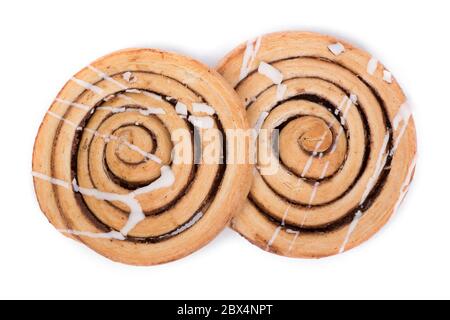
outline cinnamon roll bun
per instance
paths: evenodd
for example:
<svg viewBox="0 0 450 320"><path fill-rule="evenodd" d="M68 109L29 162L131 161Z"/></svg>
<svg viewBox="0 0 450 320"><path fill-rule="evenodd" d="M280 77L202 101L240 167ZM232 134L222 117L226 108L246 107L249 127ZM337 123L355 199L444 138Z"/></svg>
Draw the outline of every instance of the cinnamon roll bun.
<svg viewBox="0 0 450 320"><path fill-rule="evenodd" d="M293 257L316 258L338 254L357 246L371 237L386 223L404 198L414 174L416 160L416 136L414 123L408 102L395 78L376 58L346 42L324 35L300 32L285 32L259 37L239 47L226 56L217 69L236 90L244 103L250 125L265 134L258 137L258 150L253 185L245 207L232 221L232 227L250 241L265 250L281 255ZM278 148L270 158L261 159L261 149ZM269 164L277 169L267 173L261 169Z"/></svg>
<svg viewBox="0 0 450 320"><path fill-rule="evenodd" d="M97 252L115 261L135 265L152 265L172 261L190 254L208 243L227 225L232 215L243 202L250 186L251 168L248 163L229 163L225 160L234 151L228 147L227 130L248 129L245 113L236 94L221 76L194 60L172 53L146 49L132 49L113 53L96 61L73 77L63 88L45 116L36 139L33 157L33 172L36 194L42 210L53 225L64 234L85 244ZM211 148L217 152L208 154L208 161L204 161L204 153ZM210 139L219 135L223 139Z"/></svg>

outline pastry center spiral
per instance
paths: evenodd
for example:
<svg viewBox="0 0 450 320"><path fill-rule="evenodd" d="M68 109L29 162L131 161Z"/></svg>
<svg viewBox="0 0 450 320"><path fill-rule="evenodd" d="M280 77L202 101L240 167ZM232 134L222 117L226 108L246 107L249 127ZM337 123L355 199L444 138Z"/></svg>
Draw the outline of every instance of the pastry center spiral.
<svg viewBox="0 0 450 320"><path fill-rule="evenodd" d="M312 159L321 157L332 148L335 140L334 133L330 125L322 118L314 116L301 116L292 120L288 121L286 125L281 129L279 142L280 155L281 161L291 170L297 175L302 177L316 179L321 178L323 169L323 166L312 166ZM328 177L328 169L324 174Z"/></svg>
<svg viewBox="0 0 450 320"><path fill-rule="evenodd" d="M123 162L129 164L138 164L143 162L146 160L143 154L129 148L129 144L136 146L141 150L148 153L152 153L153 148L154 150L155 143L150 133L146 130L138 126L129 126L118 129L115 134L119 139L116 141L110 142L114 144L115 155Z"/></svg>
<svg viewBox="0 0 450 320"><path fill-rule="evenodd" d="M333 140L333 135L327 123L321 119L316 118L312 117L304 117L290 123L287 129L293 132L290 134L301 134L297 139L299 146L305 151L309 153L321 153L327 151L331 147Z"/></svg>

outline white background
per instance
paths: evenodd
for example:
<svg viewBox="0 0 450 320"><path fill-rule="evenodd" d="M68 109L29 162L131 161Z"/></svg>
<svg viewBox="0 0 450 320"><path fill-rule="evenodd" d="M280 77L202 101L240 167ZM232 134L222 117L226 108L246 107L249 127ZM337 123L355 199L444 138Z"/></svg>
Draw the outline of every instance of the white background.
<svg viewBox="0 0 450 320"><path fill-rule="evenodd" d="M131 1L0 1L0 91L1 144L0 167L0 298L146 298L150 299L243 298L291 299L336 298L450 298L450 272L449 149L450 36L449 5L447 1L307 1L303 0L287 1ZM181 261L157 267L139 268L113 263L83 246L62 236L51 227L39 210L32 187L31 170L31 156L34 138L41 120L57 92L72 75L93 60L112 51L127 47L155 47L187 54L214 66L223 55L240 43L259 34L284 30L306 30L327 33L347 40L371 52L387 65L402 85L413 103L419 139L419 162L415 181L401 210L383 230L367 243L352 251L340 256L317 261L287 259L263 252L228 229L206 248Z"/></svg>

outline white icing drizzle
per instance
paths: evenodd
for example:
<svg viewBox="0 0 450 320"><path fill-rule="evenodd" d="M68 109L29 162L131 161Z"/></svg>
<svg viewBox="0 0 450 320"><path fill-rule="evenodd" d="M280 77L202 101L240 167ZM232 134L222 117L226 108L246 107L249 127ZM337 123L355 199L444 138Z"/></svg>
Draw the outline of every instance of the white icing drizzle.
<svg viewBox="0 0 450 320"><path fill-rule="evenodd" d="M363 214L362 211L358 211L355 215L355 216L349 227L348 231L341 247L339 253L343 253L345 250L350 239L352 235L356 229Z"/></svg>
<svg viewBox="0 0 450 320"><path fill-rule="evenodd" d="M345 52L345 47L340 43L336 43L328 46L328 49L336 56L338 56Z"/></svg>
<svg viewBox="0 0 450 320"><path fill-rule="evenodd" d="M359 205L363 205L367 199L367 198L375 185L379 177L383 170L386 163L388 157L388 153L389 153L387 149L390 138L390 134L391 133L387 132L384 139L383 144L377 159L375 170L373 175L369 180L362 198Z"/></svg>
<svg viewBox="0 0 450 320"><path fill-rule="evenodd" d="M350 97L344 96L344 97L341 103L338 108L334 111L337 116L340 112L342 114L341 121L341 125L345 125L348 114L352 105L355 105L358 101L358 96L352 93Z"/></svg>
<svg viewBox="0 0 450 320"><path fill-rule="evenodd" d="M71 184L70 183L59 179L53 178L38 172L32 172L33 177L49 182L54 185L56 185L69 189L71 188Z"/></svg>
<svg viewBox="0 0 450 320"><path fill-rule="evenodd" d="M281 226L285 226L286 224L286 220L288 216L290 208L290 206L288 206L285 210L282 220Z"/></svg>
<svg viewBox="0 0 450 320"><path fill-rule="evenodd" d="M316 153L315 153L311 156L310 156L305 166L301 176L302 176L303 179L309 171L312 165L314 158L316 155Z"/></svg>
<svg viewBox="0 0 450 320"><path fill-rule="evenodd" d="M300 233L299 231L295 231L290 229L288 229L285 231L289 234L293 234L294 236L293 240L292 240L288 249L288 253L290 253L292 250L295 244L295 243L300 235Z"/></svg>
<svg viewBox="0 0 450 320"><path fill-rule="evenodd" d="M90 65L88 68L99 76L104 80L109 81L109 82L114 84L120 88L126 90L128 87L119 82L112 78L102 71Z"/></svg>
<svg viewBox="0 0 450 320"><path fill-rule="evenodd" d="M99 110L104 110L109 111L114 113L133 112L138 112L145 116L154 115L164 115L167 113L163 110L165 109L155 107L145 106L145 110L133 108L127 108L123 107L121 108L117 108L106 106L102 106L97 108ZM128 101L129 102L136 105L140 105L140 103L135 100L134 99L123 94L122 94L117 95L117 96ZM136 89L128 89L130 90L126 90L126 92L131 93L145 93L147 92ZM114 96L114 95L109 99L110 101Z"/></svg>
<svg viewBox="0 0 450 320"><path fill-rule="evenodd" d="M203 219L204 213L202 212L197 212L191 220L179 228L174 231L170 233L170 236L175 236L182 233L187 230L189 229L197 223L202 217Z"/></svg>
<svg viewBox="0 0 450 320"><path fill-rule="evenodd" d="M153 115L165 115L166 113L162 108L158 108L146 106L146 110L139 109L139 111L142 115L146 116ZM120 94L117 96L128 101L136 105L140 105L141 104L131 97L129 97L123 94ZM134 93L138 92L138 90L134 89L132 89L127 91ZM143 92L139 90L139 94ZM132 111L136 111L135 109L131 109ZM151 94L150 97L154 97ZM128 109L125 110L128 111ZM144 93L145 95L145 90Z"/></svg>
<svg viewBox="0 0 450 320"><path fill-rule="evenodd" d="M309 203L309 206L312 206L312 204L314 201L317 194L318 189L321 183L320 182L316 182L312 191ZM330 163L330 161L327 161L324 167L320 176L320 180L322 180L324 179L329 167Z"/></svg>
<svg viewBox="0 0 450 320"><path fill-rule="evenodd" d="M403 201L409 189L413 174L416 167L417 160L417 156L415 156L408 170L407 176L406 177L400 189L400 195L398 200L394 207L394 211L392 212L397 213L398 209Z"/></svg>
<svg viewBox="0 0 450 320"><path fill-rule="evenodd" d="M108 233L100 233L86 232L71 230L58 229L58 231L64 234L69 234L77 236L82 236L95 239L113 239L121 241L125 240L125 236L119 232L115 231L112 231Z"/></svg>
<svg viewBox="0 0 450 320"><path fill-rule="evenodd" d="M204 103L194 103L192 104L193 110L194 112L199 113L205 113L211 116L215 114L215 109L208 105Z"/></svg>
<svg viewBox="0 0 450 320"><path fill-rule="evenodd" d="M73 128L77 131L82 131L83 129L83 128L79 126L75 123L68 120L55 113L51 111L49 111L46 113L53 117L65 123Z"/></svg>
<svg viewBox="0 0 450 320"><path fill-rule="evenodd" d="M283 84L279 84L277 87L276 98L277 101L280 101L284 99L286 92L288 88L287 85Z"/></svg>
<svg viewBox="0 0 450 320"><path fill-rule="evenodd" d="M115 99L115 94L112 94L108 96L103 99L103 101L107 102L113 99L114 97Z"/></svg>
<svg viewBox="0 0 450 320"><path fill-rule="evenodd" d="M120 98L121 98L128 101L128 102L138 104L134 99L124 94L120 94L116 95Z"/></svg>
<svg viewBox="0 0 450 320"><path fill-rule="evenodd" d="M268 251L275 241L279 235L283 227L285 226L287 217L291 206L289 205L286 209L280 226L276 229L272 237L268 243L266 250ZM288 233L295 234L294 238L291 242L288 252L291 252L294 245L301 232L288 229L285 231ZM326 133L321 138L316 145L315 150L317 156L317 150L320 148L324 141ZM322 173L322 180L325 176L326 172L328 169L329 163L328 161ZM298 189L302 181L300 178L295 189L296 190ZM302 225L304 225L307 219L308 215L305 215L303 220ZM306 175L309 170L305 166L304 174ZM311 197L311 204L317 190L313 191L314 196ZM312 163L312 159L309 165L309 168ZM317 188L320 184L316 184ZM310 159L314 157L313 155Z"/></svg>
<svg viewBox="0 0 450 320"><path fill-rule="evenodd" d="M320 187L320 182L316 182L314 185L313 190L311 194L309 202L309 206L312 206L312 204L315 199L317 192L319 185Z"/></svg>
<svg viewBox="0 0 450 320"><path fill-rule="evenodd" d="M102 111L107 111L115 114L119 113L123 113L128 111L128 109L124 107L119 108L107 106L100 106L102 107L98 107L97 110ZM135 109L132 111L136 111Z"/></svg>
<svg viewBox="0 0 450 320"><path fill-rule="evenodd" d="M336 110L334 111L335 115L339 115L346 104L347 102L348 104L349 98L350 97L344 96L340 104Z"/></svg>
<svg viewBox="0 0 450 320"><path fill-rule="evenodd" d="M139 195L145 194L160 189L170 187L175 181L174 175L170 167L164 166L161 169L161 177L149 185L128 194L120 194L104 192L97 189L80 187L75 179L71 184L65 181L53 178L38 172L33 172L32 175L36 178L40 179L65 188L81 194L85 196L93 197L99 200L110 201L118 201L128 206L131 212L125 225L120 231L120 233L114 231L106 233L95 233L71 230L60 230L61 232L76 235L84 236L94 238L125 240L125 238L139 223L145 219L145 215L139 202L136 198Z"/></svg>
<svg viewBox="0 0 450 320"><path fill-rule="evenodd" d="M95 130L88 128L84 128L79 126L75 123L62 117L54 112L48 111L47 113L53 117L65 123L73 128L78 131L85 131L90 133L96 137L100 137L107 143L113 140L119 140L125 145L132 150L144 156L146 159L154 161L159 164L161 164L162 160L152 154L146 152L135 145L132 144L125 140L113 135L106 135L102 134Z"/></svg>
<svg viewBox="0 0 450 320"><path fill-rule="evenodd" d="M287 90L287 86L283 84L282 83L284 77L282 73L271 65L264 62L261 62L258 69L258 72L263 75L270 79L273 83L277 85L276 96L276 102L281 101L284 97Z"/></svg>
<svg viewBox="0 0 450 320"><path fill-rule="evenodd" d="M378 63L379 63L377 59L373 57L369 60L367 67L367 71L369 75L374 75L378 67Z"/></svg>
<svg viewBox="0 0 450 320"><path fill-rule="evenodd" d="M396 116L394 117L393 122L393 129L396 131L400 129L400 131L395 141L394 146L391 152L392 157L393 156L398 148L406 131L409 124L409 122L412 116L412 111L410 106L408 102L405 102L400 108ZM400 128L400 124L402 124L401 129Z"/></svg>
<svg viewBox="0 0 450 320"><path fill-rule="evenodd" d="M282 229L282 226L278 226L280 227L277 227L272 237L267 244L266 251L269 251L272 246L276 240L280 233Z"/></svg>
<svg viewBox="0 0 450 320"><path fill-rule="evenodd" d="M141 94L142 92L142 90L136 89L129 89L125 90L125 92L130 93Z"/></svg>
<svg viewBox="0 0 450 320"><path fill-rule="evenodd" d="M341 122L342 126L343 126L347 123L346 122L351 106L357 103L358 99L358 98L355 94L351 94L350 97L345 96L342 101L341 104L335 112L336 116L337 115L341 112L342 112ZM333 145L330 152L333 153L337 150L339 139L344 132L344 128L340 127L337 135ZM331 129L331 124L330 127Z"/></svg>
<svg viewBox="0 0 450 320"><path fill-rule="evenodd" d="M241 81L248 76L253 65L260 48L262 40L262 37L258 37L257 39L248 41L247 44L244 54L240 73L239 81Z"/></svg>
<svg viewBox="0 0 450 320"><path fill-rule="evenodd" d="M388 83L391 84L393 83L393 76L391 72L387 70L384 70L383 75L383 80Z"/></svg>
<svg viewBox="0 0 450 320"><path fill-rule="evenodd" d="M325 132L316 145L315 149L313 153L309 158L306 165L305 166L301 176L302 176L303 179L308 173L312 165L314 158L317 157L318 153L318 151L322 145L325 139L326 135L326 133Z"/></svg>
<svg viewBox="0 0 450 320"><path fill-rule="evenodd" d="M89 111L91 108L89 106L82 104L78 103L74 103L70 101L61 99L59 98L57 98L54 100L64 105L74 107L84 111Z"/></svg>
<svg viewBox="0 0 450 320"><path fill-rule="evenodd" d="M140 109L138 110L134 108L127 108L123 107L119 108L108 106L101 106L96 109L99 110L108 111L114 113L135 112L139 112L144 115L148 116L149 115L163 115L167 113L161 108L145 107L148 109L144 110ZM84 111L88 111L92 109L88 106L83 104L75 103L57 98L55 101L65 105L74 107ZM142 93L142 91L135 89L130 89L125 92L134 93ZM128 101L136 102L133 100L128 100L132 98L126 97Z"/></svg>
<svg viewBox="0 0 450 320"><path fill-rule="evenodd" d="M186 116L188 115L188 111L187 106L183 103L179 101L178 101L175 107L176 111L178 115Z"/></svg>
<svg viewBox="0 0 450 320"><path fill-rule="evenodd" d="M329 167L330 163L330 161L327 161L325 165L321 174L320 178L322 181L325 177Z"/></svg>
<svg viewBox="0 0 450 320"><path fill-rule="evenodd" d="M358 96L356 94L352 93L351 92L350 99L353 104L356 104L358 101Z"/></svg>
<svg viewBox="0 0 450 320"><path fill-rule="evenodd" d="M269 115L269 113L265 111L261 113L254 127L255 135L255 139L258 137L264 122L267 118Z"/></svg>
<svg viewBox="0 0 450 320"><path fill-rule="evenodd" d="M89 90L96 94L102 94L104 90L97 86L80 79L73 77L72 76L71 80L80 86L86 89L87 90Z"/></svg>
<svg viewBox="0 0 450 320"><path fill-rule="evenodd" d="M340 138L344 132L344 130L341 126L338 133L336 136L336 138L333 145L331 150L330 151L331 155L332 154L337 150L338 143Z"/></svg>
<svg viewBox="0 0 450 320"><path fill-rule="evenodd" d="M154 115L164 115L167 113L161 108L146 107L146 109L145 110L139 109L139 113L140 113L145 116Z"/></svg>
<svg viewBox="0 0 450 320"><path fill-rule="evenodd" d="M138 223L145 219L145 215L139 202L135 198L134 194L127 194L125 195L113 193L103 192L97 189L86 188L80 187L75 179L74 179L72 183L73 189L74 192L79 193L86 196L93 197L99 200L108 201L116 201L121 202L129 207L130 213L127 221L125 225L120 232L125 238L130 231L134 229ZM107 233L102 236L106 237Z"/></svg>
<svg viewBox="0 0 450 320"><path fill-rule="evenodd" d="M282 229L286 224L286 220L289 213L290 207L289 205L285 210L282 220L281 225L277 228L275 230L270 240L267 244L266 251L268 251L276 240L280 233Z"/></svg>
<svg viewBox="0 0 450 320"><path fill-rule="evenodd" d="M394 118L393 123L394 130L397 130L401 122L406 123L408 122L412 114L411 108L408 102L404 102L406 103L402 104L397 114Z"/></svg>
<svg viewBox="0 0 450 320"><path fill-rule="evenodd" d="M350 101L345 109L341 118L341 123L344 127L345 126L347 117L352 105L354 105L350 102L352 101Z"/></svg>
<svg viewBox="0 0 450 320"><path fill-rule="evenodd" d="M193 116L189 116L188 121L190 122L196 127L204 129L210 129L214 127L214 119L208 116L206 117Z"/></svg>
<svg viewBox="0 0 450 320"><path fill-rule="evenodd" d="M122 78L126 81L130 83L133 83L137 81L136 76L132 74L134 73L128 71L128 72L123 73Z"/></svg>
<svg viewBox="0 0 450 320"><path fill-rule="evenodd" d="M126 140L125 139L121 139L120 141L131 150L132 150L140 154L145 158L150 160L158 164L162 164L162 160L158 157L150 153L144 151L135 145L130 143Z"/></svg>
<svg viewBox="0 0 450 320"><path fill-rule="evenodd" d="M82 192L86 191L86 195L91 194L93 196L96 194L88 189L81 189L74 183L72 184L68 182L59 179L53 178L38 172L32 172L32 176L38 179L49 182L54 185L60 186L66 189L72 189L76 192ZM96 238L110 239L125 240L125 236L121 233L114 231L107 233L98 233L84 232L69 230L58 230L61 232L74 235L78 235Z"/></svg>
<svg viewBox="0 0 450 320"><path fill-rule="evenodd" d="M163 101L163 97L154 93L149 92L145 91L143 91L144 95L145 95L159 101Z"/></svg>
<svg viewBox="0 0 450 320"><path fill-rule="evenodd" d="M175 177L173 172L169 166L162 166L161 169L161 174L160 178L156 180L148 186L140 188L132 192L131 195L137 196L148 193L152 192L158 189L167 188L171 186L175 181Z"/></svg>
<svg viewBox="0 0 450 320"><path fill-rule="evenodd" d="M270 79L273 83L278 85L282 83L283 79L283 75L279 70L275 68L271 65L265 62L261 62L258 69L258 72L263 75Z"/></svg>
<svg viewBox="0 0 450 320"><path fill-rule="evenodd" d="M94 197L100 200L117 201L123 202L125 204L132 210L130 214L130 219L133 214L133 210L136 208L135 203L131 204L133 200L127 196L123 195L116 194L112 194L101 192L95 189L91 189L81 188L77 185L75 180L72 184L65 181L58 179L50 177L41 173L36 172L32 172L32 175L36 178L52 183L52 184L61 186L65 188L84 195ZM95 233L79 231L71 230L59 230L65 233L76 235L80 235L90 237L108 239L113 239L124 240L126 235L121 232L122 237L118 237L117 232L101 233ZM136 218L136 213L133 218ZM140 205L138 204L138 205L140 209ZM142 214L142 210L140 210Z"/></svg>

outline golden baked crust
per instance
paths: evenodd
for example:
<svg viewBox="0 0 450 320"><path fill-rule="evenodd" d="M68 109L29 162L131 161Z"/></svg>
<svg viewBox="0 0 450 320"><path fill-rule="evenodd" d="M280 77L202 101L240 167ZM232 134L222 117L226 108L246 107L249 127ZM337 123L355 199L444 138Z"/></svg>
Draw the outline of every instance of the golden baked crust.
<svg viewBox="0 0 450 320"><path fill-rule="evenodd" d="M351 249L367 240L385 224L403 200L414 173L416 152L416 134L411 112L401 88L388 70L369 54L343 41L319 34L300 32L286 32L263 36L242 45L228 54L218 66L218 70L236 90L245 103L250 126L267 131L266 138L258 140L259 148L273 144L273 133L279 130L280 161L274 157L265 162L258 158L253 185L245 209L232 220L232 227L250 241L265 250L285 256L315 258L333 255ZM261 168L270 164L279 165L275 174L263 174Z"/></svg>
<svg viewBox="0 0 450 320"><path fill-rule="evenodd" d="M216 155L218 161L196 164L194 153L202 153L203 148L194 151L194 131L199 138L201 146L205 146L204 134L212 130L221 133L228 129L248 129L245 113L236 94L220 75L194 60L172 53L146 49L130 49L113 53L96 61L73 77L60 92L43 121L36 140L33 157L33 170L35 189L42 210L53 225L64 234L82 242L99 253L115 261L136 265L154 265L179 259L206 245L226 226L234 212L240 208L249 190L251 169L248 163L223 165L219 160L221 155ZM188 133L187 147L182 154L176 155L176 134ZM226 150L226 138L224 142L214 141L220 150Z"/></svg>

